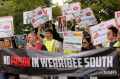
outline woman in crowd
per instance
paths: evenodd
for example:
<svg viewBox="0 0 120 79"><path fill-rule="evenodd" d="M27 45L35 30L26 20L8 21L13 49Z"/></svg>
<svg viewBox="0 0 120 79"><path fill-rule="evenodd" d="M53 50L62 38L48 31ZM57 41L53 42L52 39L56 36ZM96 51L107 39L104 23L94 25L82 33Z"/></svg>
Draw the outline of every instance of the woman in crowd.
<svg viewBox="0 0 120 79"><path fill-rule="evenodd" d="M18 74L8 73L4 73L4 79L19 79L19 75ZM4 38L3 44L4 42L4 48L13 48L12 44L12 40L9 38Z"/></svg>
<svg viewBox="0 0 120 79"><path fill-rule="evenodd" d="M95 47L92 46L90 38L84 38L83 40L83 44L82 51L85 51L93 49Z"/></svg>
<svg viewBox="0 0 120 79"><path fill-rule="evenodd" d="M12 42L10 38L4 38L4 48L14 48L12 46Z"/></svg>
<svg viewBox="0 0 120 79"><path fill-rule="evenodd" d="M91 38L89 34L87 32L83 32L83 45L81 51L85 51L94 49L94 47L91 42Z"/></svg>

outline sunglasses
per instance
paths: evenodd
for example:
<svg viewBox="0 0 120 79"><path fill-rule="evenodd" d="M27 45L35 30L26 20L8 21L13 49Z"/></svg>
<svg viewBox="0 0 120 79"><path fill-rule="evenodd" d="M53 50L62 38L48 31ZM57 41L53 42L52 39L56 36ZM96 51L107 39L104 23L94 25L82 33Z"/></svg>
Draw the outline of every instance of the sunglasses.
<svg viewBox="0 0 120 79"><path fill-rule="evenodd" d="M83 44L87 44L87 42L83 42Z"/></svg>

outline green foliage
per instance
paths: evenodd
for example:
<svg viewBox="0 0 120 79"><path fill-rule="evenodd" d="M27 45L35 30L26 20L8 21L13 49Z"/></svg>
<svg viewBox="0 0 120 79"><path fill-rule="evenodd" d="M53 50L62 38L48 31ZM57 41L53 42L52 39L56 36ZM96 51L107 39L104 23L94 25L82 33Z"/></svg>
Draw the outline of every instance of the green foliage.
<svg viewBox="0 0 120 79"><path fill-rule="evenodd" d="M96 17L99 23L101 20L108 20L114 18L114 13L115 11L119 11L120 9L120 0L72 0L75 2L81 2L82 8L83 9L89 7L91 7L93 10Z"/></svg>
<svg viewBox="0 0 120 79"><path fill-rule="evenodd" d="M31 31L33 30L32 25L28 24L30 25L24 25L23 22L23 12L32 10L40 6L45 7L51 7L53 5L51 1L53 0L0 0L0 17L5 16L13 16L14 18L14 25L15 33L17 34L21 34L29 32L27 30ZM119 11L120 9L120 0L73 0L73 2L81 2L82 9L89 7L91 7L93 10L96 17L99 23L102 20L108 20L114 18L114 13L115 11ZM55 18L56 20L57 17L62 15L61 12L62 14L60 6L57 5L53 7L53 18ZM68 26L70 25L71 27L71 25L68 21Z"/></svg>
<svg viewBox="0 0 120 79"><path fill-rule="evenodd" d="M52 11L53 18L57 19L58 16L62 16L61 7L57 5L55 7L54 6L52 10L53 12Z"/></svg>
<svg viewBox="0 0 120 79"><path fill-rule="evenodd" d="M0 4L0 12L1 10L0 14L1 18L3 16L13 16L14 18L14 26L15 34L21 34L29 32L27 30L31 31L32 29L33 31L32 25L24 25L23 22L23 12L32 10L40 6L44 7L45 3L46 2L43 2L47 0L3 0L5 1L1 1Z"/></svg>

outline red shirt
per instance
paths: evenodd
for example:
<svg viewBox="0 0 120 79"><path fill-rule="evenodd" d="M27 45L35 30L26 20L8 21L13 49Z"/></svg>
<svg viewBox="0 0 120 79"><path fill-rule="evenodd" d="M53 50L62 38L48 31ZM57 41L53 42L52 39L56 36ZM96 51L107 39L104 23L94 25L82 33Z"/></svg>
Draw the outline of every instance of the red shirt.
<svg viewBox="0 0 120 79"><path fill-rule="evenodd" d="M35 50L42 50L42 45L38 43L34 46L33 45L34 49Z"/></svg>

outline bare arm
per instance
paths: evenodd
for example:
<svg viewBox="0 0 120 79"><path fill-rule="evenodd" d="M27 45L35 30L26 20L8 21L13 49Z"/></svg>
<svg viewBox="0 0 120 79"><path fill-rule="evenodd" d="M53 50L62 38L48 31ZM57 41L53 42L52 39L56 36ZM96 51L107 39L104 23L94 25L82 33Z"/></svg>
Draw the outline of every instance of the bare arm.
<svg viewBox="0 0 120 79"><path fill-rule="evenodd" d="M38 29L37 36L38 40L42 42L43 44L43 39L40 35L42 31L42 29L40 25Z"/></svg>

